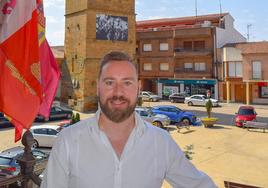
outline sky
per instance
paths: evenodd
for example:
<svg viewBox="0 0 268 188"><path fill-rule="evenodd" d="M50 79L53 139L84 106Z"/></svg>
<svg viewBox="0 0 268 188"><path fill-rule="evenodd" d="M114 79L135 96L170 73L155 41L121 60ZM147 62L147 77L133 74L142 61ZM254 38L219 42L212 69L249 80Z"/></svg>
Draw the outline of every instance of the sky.
<svg viewBox="0 0 268 188"><path fill-rule="evenodd" d="M196 6L197 8L197 15L201 15L219 13L220 11L220 3L222 12L229 12L235 20L234 24L236 29L244 36L247 37L247 25L251 25L249 28L249 41L268 41L268 0L194 0L136 0L135 5L135 11L137 15L137 20L143 20L163 18L167 18L191 16L196 16ZM60 45L64 45L65 5L65 0L44 0L44 8L46 19L46 34L48 42L53 46Z"/></svg>

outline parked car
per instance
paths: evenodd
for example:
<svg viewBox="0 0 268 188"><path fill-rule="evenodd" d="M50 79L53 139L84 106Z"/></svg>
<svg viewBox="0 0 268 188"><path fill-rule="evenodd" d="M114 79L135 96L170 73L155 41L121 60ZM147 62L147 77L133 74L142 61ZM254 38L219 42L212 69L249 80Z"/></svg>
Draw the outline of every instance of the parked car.
<svg viewBox="0 0 268 188"><path fill-rule="evenodd" d="M253 106L240 106L237 113L235 113L235 125L239 127L243 127L243 124L247 121L252 121L256 120L257 114Z"/></svg>
<svg viewBox="0 0 268 188"><path fill-rule="evenodd" d="M151 109L143 107L136 107L135 110L143 119L149 122L158 127L163 128L166 126L168 126L170 124L170 120L169 117L163 114L154 114L151 110Z"/></svg>
<svg viewBox="0 0 268 188"><path fill-rule="evenodd" d="M184 103L185 97L189 97L189 94L185 93L174 93L170 95L169 98L170 102L174 103L175 102L179 102Z"/></svg>
<svg viewBox="0 0 268 188"><path fill-rule="evenodd" d="M157 95L149 91L141 91L140 96L141 98L142 96L142 100L145 101L151 101L156 102L160 100L161 98Z"/></svg>
<svg viewBox="0 0 268 188"><path fill-rule="evenodd" d="M45 117L39 114L37 116L35 120L38 121L47 121L52 120L65 119L69 119L71 118L73 113L71 109L64 108L59 106L52 106L51 109L50 113L49 118L45 118Z"/></svg>
<svg viewBox="0 0 268 188"><path fill-rule="evenodd" d="M12 127L13 125L4 115L4 114L0 112L0 128L5 127Z"/></svg>
<svg viewBox="0 0 268 188"><path fill-rule="evenodd" d="M75 124L72 123L72 120L64 120L60 122L59 121L58 126L60 126L60 130L62 130L62 129L70 127L70 126Z"/></svg>
<svg viewBox="0 0 268 188"><path fill-rule="evenodd" d="M17 160L22 157L24 152L24 148L20 146L12 148L2 151L0 154L0 170L3 174L4 173L11 175L15 175L19 174L20 170L20 166ZM32 153L37 163L38 163L46 159L48 159L48 154L40 150L36 149L32 149Z"/></svg>
<svg viewBox="0 0 268 188"><path fill-rule="evenodd" d="M171 124L179 125L177 124L182 123L183 123L186 125L196 125L197 121L197 119L193 112L187 112L182 110L175 106L169 105L158 105L160 106L155 106L151 108L152 112L156 114L162 114L166 115L170 118Z"/></svg>
<svg viewBox="0 0 268 188"><path fill-rule="evenodd" d="M37 125L31 127L30 130L33 135L34 139L34 143L32 147L34 148L39 147L52 147L54 142L62 128L60 126L56 125Z"/></svg>
<svg viewBox="0 0 268 188"><path fill-rule="evenodd" d="M190 106L196 105L199 106L205 106L206 102L210 99L211 101L213 106L216 107L214 106L219 106L219 104L218 100L211 98L208 99L205 95L193 95L189 97L186 97L184 103L189 105Z"/></svg>

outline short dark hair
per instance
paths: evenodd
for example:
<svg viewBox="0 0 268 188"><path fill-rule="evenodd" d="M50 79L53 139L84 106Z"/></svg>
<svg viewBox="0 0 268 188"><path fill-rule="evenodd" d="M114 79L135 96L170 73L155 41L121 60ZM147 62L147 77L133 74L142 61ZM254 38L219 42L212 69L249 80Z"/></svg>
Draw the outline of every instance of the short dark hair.
<svg viewBox="0 0 268 188"><path fill-rule="evenodd" d="M129 55L126 53L118 51L112 51L110 52L103 57L100 62L99 74L99 78L102 72L103 67L111 61L126 61L133 65L135 68L137 73L137 69L136 64L133 63Z"/></svg>

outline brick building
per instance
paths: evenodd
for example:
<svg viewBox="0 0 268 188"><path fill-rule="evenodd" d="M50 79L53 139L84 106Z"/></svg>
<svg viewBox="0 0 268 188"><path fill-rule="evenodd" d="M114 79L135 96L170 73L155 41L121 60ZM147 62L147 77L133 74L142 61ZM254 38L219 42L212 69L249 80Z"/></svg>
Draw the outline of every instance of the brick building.
<svg viewBox="0 0 268 188"><path fill-rule="evenodd" d="M96 82L99 66L99 61L104 54L112 50L118 50L127 52L130 56L135 57L135 47L136 43L135 32L135 0L97 0L66 0L65 29L65 56L66 60L62 67L62 84L61 97L62 101L67 102L75 109L81 111L96 109L97 104L96 95Z"/></svg>
<svg viewBox="0 0 268 188"><path fill-rule="evenodd" d="M217 54L219 50L224 44L231 42L242 42L246 40L238 31L236 31L233 25L234 20L228 12L221 14L204 15L195 17L187 17L137 21L137 39L136 43L137 53L137 59L139 66L139 74L142 84L142 89L153 91L164 98L167 98L170 93L175 92L186 92L190 94L205 94L209 89L213 97L218 98L218 78L221 78L220 54Z"/></svg>
<svg viewBox="0 0 268 188"><path fill-rule="evenodd" d="M268 42L250 42L246 43L239 43L227 44L222 48L223 64L223 68L224 82L220 82L220 99L229 102L240 102L249 104L251 103L268 104L268 72L264 70L268 70Z"/></svg>

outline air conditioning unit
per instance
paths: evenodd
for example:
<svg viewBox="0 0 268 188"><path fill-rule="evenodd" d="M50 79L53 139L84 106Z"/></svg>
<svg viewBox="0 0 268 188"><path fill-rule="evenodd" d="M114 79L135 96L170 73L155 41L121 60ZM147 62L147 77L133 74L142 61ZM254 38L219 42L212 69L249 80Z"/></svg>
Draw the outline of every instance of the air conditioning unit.
<svg viewBox="0 0 268 188"><path fill-rule="evenodd" d="M205 20L203 24L200 26L205 27L210 27L211 25L211 21L209 21Z"/></svg>

